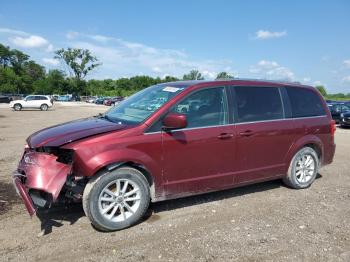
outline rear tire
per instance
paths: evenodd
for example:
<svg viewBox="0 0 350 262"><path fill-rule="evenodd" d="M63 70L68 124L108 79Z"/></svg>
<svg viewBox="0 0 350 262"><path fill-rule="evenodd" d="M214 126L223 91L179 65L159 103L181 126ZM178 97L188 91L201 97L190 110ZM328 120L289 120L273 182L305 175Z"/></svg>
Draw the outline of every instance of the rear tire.
<svg viewBox="0 0 350 262"><path fill-rule="evenodd" d="M319 167L319 159L317 154L313 148L309 147L304 147L296 153L291 162L288 171L287 175L283 178L283 182L288 186L295 189L299 189L308 188L314 181L317 175Z"/></svg>
<svg viewBox="0 0 350 262"><path fill-rule="evenodd" d="M47 111L48 109L48 105L46 104L42 104L40 107L41 111Z"/></svg>
<svg viewBox="0 0 350 262"><path fill-rule="evenodd" d="M89 181L84 190L83 197L83 208L86 215L94 226L98 229L104 231L111 231L120 230L132 226L141 220L148 208L150 201L150 194L149 185L146 179L139 170L129 167L122 167L110 172L106 171L97 175Z"/></svg>
<svg viewBox="0 0 350 262"><path fill-rule="evenodd" d="M22 105L17 103L17 104L14 105L13 108L15 111L21 111L22 109Z"/></svg>

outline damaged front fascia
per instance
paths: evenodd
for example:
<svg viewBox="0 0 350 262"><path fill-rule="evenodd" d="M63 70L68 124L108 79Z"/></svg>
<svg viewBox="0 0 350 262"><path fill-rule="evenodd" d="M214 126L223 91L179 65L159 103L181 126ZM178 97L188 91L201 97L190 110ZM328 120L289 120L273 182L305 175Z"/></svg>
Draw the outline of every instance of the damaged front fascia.
<svg viewBox="0 0 350 262"><path fill-rule="evenodd" d="M44 191L51 194L54 202L56 201L66 181L68 175L70 175L72 170L72 162L67 164L68 163L57 162L59 156L52 154L44 152L38 152L32 151L25 154L22 159L18 168L20 172L24 172L26 178L25 181L25 186L29 189L35 189Z"/></svg>

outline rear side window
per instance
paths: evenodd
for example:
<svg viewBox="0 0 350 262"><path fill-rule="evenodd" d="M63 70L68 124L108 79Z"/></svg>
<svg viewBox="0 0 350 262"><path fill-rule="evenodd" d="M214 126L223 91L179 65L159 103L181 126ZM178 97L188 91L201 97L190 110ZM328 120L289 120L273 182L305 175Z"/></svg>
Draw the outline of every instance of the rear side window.
<svg viewBox="0 0 350 262"><path fill-rule="evenodd" d="M235 87L235 99L236 111L234 115L237 122L250 122L267 120L282 119L284 118L283 109L280 93L278 88L274 87Z"/></svg>
<svg viewBox="0 0 350 262"><path fill-rule="evenodd" d="M290 101L292 113L292 117L300 117L321 116L326 114L320 98L316 93L310 90L304 88L300 88L286 87L287 92Z"/></svg>
<svg viewBox="0 0 350 262"><path fill-rule="evenodd" d="M47 97L43 96L37 96L36 95L35 100L47 100Z"/></svg>

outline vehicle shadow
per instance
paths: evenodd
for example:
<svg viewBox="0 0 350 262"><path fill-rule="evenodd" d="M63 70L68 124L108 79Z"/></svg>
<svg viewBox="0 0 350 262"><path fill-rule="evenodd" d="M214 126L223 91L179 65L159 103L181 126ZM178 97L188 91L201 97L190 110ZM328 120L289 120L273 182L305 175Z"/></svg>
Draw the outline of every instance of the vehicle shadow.
<svg viewBox="0 0 350 262"><path fill-rule="evenodd" d="M78 221L81 217L85 216L81 203L70 203L68 204L57 204L49 209L41 209L37 210L36 216L37 216L41 223L41 235L46 235L52 232L53 227L62 227L64 222L69 222L70 225L72 225Z"/></svg>
<svg viewBox="0 0 350 262"><path fill-rule="evenodd" d="M281 180L272 180L274 181L269 181L226 190L201 194L199 195L186 197L179 199L168 200L151 204L147 212L143 218L138 224L144 222L152 223L157 220L161 219L158 213L169 211L201 204L208 203L230 198L247 195L259 192L266 191L284 186ZM36 213L41 222L41 235L45 235L51 233L53 227L60 227L64 225L64 222L69 222L71 225L77 222L81 217L85 216L81 203L75 203L73 204L57 205L47 210L41 210ZM322 174L317 174L316 179L322 178ZM98 228L92 227L96 230L102 232Z"/></svg>

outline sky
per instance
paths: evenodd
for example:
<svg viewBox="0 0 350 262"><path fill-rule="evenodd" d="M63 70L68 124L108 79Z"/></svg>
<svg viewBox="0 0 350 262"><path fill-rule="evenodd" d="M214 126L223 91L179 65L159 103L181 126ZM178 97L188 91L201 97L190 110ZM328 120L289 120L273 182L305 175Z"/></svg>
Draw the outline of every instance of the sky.
<svg viewBox="0 0 350 262"><path fill-rule="evenodd" d="M193 69L200 70L206 79L213 79L219 71L226 71L238 78L256 78L295 81L310 85L324 85L329 93L343 92L350 93L350 1L344 0L273 1L269 0L260 1L222 0L195 0L157 1L153 0L95 1L80 0L24 1L1 1L0 10L0 43L20 50L30 55L32 59L50 69L65 69L64 65L53 58L55 50L69 47L89 49L103 64L87 77L97 79L128 77L136 75L164 76L171 75L179 77Z"/></svg>

